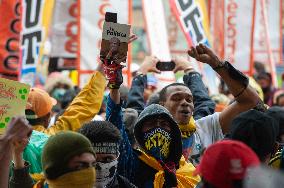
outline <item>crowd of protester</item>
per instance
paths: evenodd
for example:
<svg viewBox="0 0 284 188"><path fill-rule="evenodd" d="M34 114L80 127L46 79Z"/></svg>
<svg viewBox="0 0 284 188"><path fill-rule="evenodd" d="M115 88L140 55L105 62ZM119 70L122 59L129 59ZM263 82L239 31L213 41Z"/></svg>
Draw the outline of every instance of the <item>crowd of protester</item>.
<svg viewBox="0 0 284 188"><path fill-rule="evenodd" d="M188 55L200 62L208 64L219 75L221 80L218 94L211 95L202 79L203 75L195 70L189 60L178 58L174 59L175 65L173 72L184 72L183 83L172 83L161 89L157 90L157 79L150 73L160 73L156 66L160 59L150 56L146 58L135 72L130 89L125 87L121 81L121 68L113 70L112 75L118 76L117 82L112 77L112 83L106 81L110 74L109 67L112 63L121 64L120 60L110 58L100 62L89 81L82 89L73 86L72 82L59 73L50 75L44 88L31 88L29 95L24 117L14 117L4 134L0 138L0 187L23 188L63 188L68 187L125 188L129 187L154 188L181 187L220 188L237 188L248 187L254 179L249 172L256 168L268 169L279 174L281 180L284 169L284 90L273 86L271 75L257 63L255 74L251 79L233 67L229 62L222 60L209 48L201 44L188 50ZM274 181L272 175L268 176L266 182ZM274 187L284 187L280 180Z"/></svg>

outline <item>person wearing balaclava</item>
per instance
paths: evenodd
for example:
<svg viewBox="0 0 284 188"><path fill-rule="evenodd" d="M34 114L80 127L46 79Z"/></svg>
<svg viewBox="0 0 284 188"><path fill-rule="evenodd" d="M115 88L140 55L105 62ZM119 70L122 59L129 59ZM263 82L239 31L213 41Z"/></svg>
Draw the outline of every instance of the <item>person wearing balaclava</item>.
<svg viewBox="0 0 284 188"><path fill-rule="evenodd" d="M157 104L153 104L147 107L141 112L135 125L134 132L135 137L140 148L136 150L132 148L126 133L125 128L122 122L122 114L119 90L117 89L110 89L110 94L107 103L107 112L106 119L116 126L119 130L123 138L120 148L120 154L118 166L118 173L127 178L138 187L156 188L169 187L195 187L200 180L199 176L193 176L192 174L195 169L191 163L187 163L182 155L182 147L181 134L177 124L167 109L162 106Z"/></svg>
<svg viewBox="0 0 284 188"><path fill-rule="evenodd" d="M117 170L118 160L120 154L119 151L120 143L122 138L118 129L111 123L107 121L92 121L87 123L80 128L79 132L88 138L91 142L96 153L97 158L95 159L97 160L95 168L96 168L96 179L95 188L133 188L137 187L132 184L125 178L117 174Z"/></svg>
<svg viewBox="0 0 284 188"><path fill-rule="evenodd" d="M63 131L53 136L49 137L47 142L43 149L42 158L43 176L41 180L34 184L30 177L28 173L29 169L29 163L23 161L20 163L19 161L15 164L22 164L22 166L13 166L13 175L10 180L10 188L43 188L41 187L50 188L91 188L94 186L96 178L96 172L94 167L96 163L96 156L91 143L86 137L78 133L70 131Z"/></svg>

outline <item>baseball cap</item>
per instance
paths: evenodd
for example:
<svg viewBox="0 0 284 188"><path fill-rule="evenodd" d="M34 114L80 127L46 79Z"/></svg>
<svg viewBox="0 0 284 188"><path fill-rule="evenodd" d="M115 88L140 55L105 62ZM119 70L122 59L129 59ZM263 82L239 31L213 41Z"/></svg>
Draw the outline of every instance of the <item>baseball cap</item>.
<svg viewBox="0 0 284 188"><path fill-rule="evenodd" d="M198 174L202 176L206 181L214 186L222 188L228 188L232 187L232 181L237 180L243 180L249 167L258 166L260 162L257 156L249 147L242 143L238 141L230 140L223 140L225 141L220 141L208 147L205 151L202 158L200 163L195 170L194 174Z"/></svg>
<svg viewBox="0 0 284 188"><path fill-rule="evenodd" d="M36 119L44 116L48 114L51 110L54 105L56 105L57 101L53 98L49 96L49 94L45 91L41 89L37 88L31 88L30 91L27 102L26 109L26 118L29 119Z"/></svg>
<svg viewBox="0 0 284 188"><path fill-rule="evenodd" d="M264 160L266 156L273 152L275 148L276 138L279 131L279 127L277 123L273 118L262 112L253 109L242 113L235 118L233 120L230 127L230 131L229 136L231 139L241 141L250 147L258 156L260 160Z"/></svg>

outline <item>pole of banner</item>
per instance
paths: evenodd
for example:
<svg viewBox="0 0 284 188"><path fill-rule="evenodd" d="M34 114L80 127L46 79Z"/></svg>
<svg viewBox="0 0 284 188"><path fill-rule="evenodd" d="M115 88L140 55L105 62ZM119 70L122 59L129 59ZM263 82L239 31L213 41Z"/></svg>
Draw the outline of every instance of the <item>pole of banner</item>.
<svg viewBox="0 0 284 188"><path fill-rule="evenodd" d="M130 87L132 78L131 71L132 54L132 44L129 44L128 49L129 49L128 52L127 69L127 83L128 87ZM130 25L132 22L132 0L128 0L128 10L129 16L128 21Z"/></svg>
<svg viewBox="0 0 284 188"><path fill-rule="evenodd" d="M272 53L270 41L270 37L268 29L268 25L267 14L265 4L265 0L261 0L261 12L263 16L264 20L265 32L265 37L267 48L267 52L269 60L270 67L272 79L272 84L276 87L278 85L277 82L276 74L275 63L272 56Z"/></svg>
<svg viewBox="0 0 284 188"><path fill-rule="evenodd" d="M250 65L248 73L251 77L253 74L254 58L254 37L255 23L256 7L256 5L257 1L255 0L253 2L253 7L252 22L252 27L251 25L252 29L251 33L250 48Z"/></svg>
<svg viewBox="0 0 284 188"><path fill-rule="evenodd" d="M80 68L81 52L80 54L81 46L80 38L81 32L81 18L80 20L81 14L81 0L78 0L77 3L77 8L78 12L77 17L77 23L78 29L77 38L77 42L78 46L77 51L76 66L77 70L77 83L79 87L80 85L80 76L81 72Z"/></svg>

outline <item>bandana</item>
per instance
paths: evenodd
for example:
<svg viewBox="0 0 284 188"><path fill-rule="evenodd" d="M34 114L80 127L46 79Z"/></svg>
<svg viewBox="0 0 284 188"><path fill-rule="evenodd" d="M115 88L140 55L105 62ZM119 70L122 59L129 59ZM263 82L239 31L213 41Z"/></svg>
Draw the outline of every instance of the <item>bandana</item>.
<svg viewBox="0 0 284 188"><path fill-rule="evenodd" d="M196 131L196 127L195 122L193 118L194 117L191 117L189 123L185 125L180 124L179 127L181 131L182 136L183 140L184 138L188 138Z"/></svg>
<svg viewBox="0 0 284 188"><path fill-rule="evenodd" d="M89 188L94 186L96 179L96 172L94 168L92 167L90 168L89 168L72 172L65 174L61 176L54 180L46 180L49 188Z"/></svg>
<svg viewBox="0 0 284 188"><path fill-rule="evenodd" d="M177 183L177 187L182 188L194 188L200 181L201 180L199 176L194 176L193 173L195 171L195 167L190 163L187 163L184 158L185 157L181 157L179 164L179 169L177 169L175 173L176 175ZM139 157L139 159L149 166L158 171L155 175L155 178L153 183L154 187L155 188L162 188L164 187L165 179L165 174L164 169L160 163L154 158L148 155L144 152L140 150L141 154Z"/></svg>
<svg viewBox="0 0 284 188"><path fill-rule="evenodd" d="M111 185L114 179L117 170L118 160L118 156L116 159L108 163L97 162L96 165L96 181L95 188L100 188L109 187L109 185Z"/></svg>
<svg viewBox="0 0 284 188"><path fill-rule="evenodd" d="M117 143L105 142L101 142L99 143L94 143L93 146L95 153L102 154L113 154L117 155L119 150L119 144Z"/></svg>
<svg viewBox="0 0 284 188"><path fill-rule="evenodd" d="M171 137L170 133L166 130L162 128L158 127L159 128L153 128L149 130L144 133L144 141L146 150L153 156L157 159L159 160L163 160L167 158L169 154L170 143L171 141Z"/></svg>

